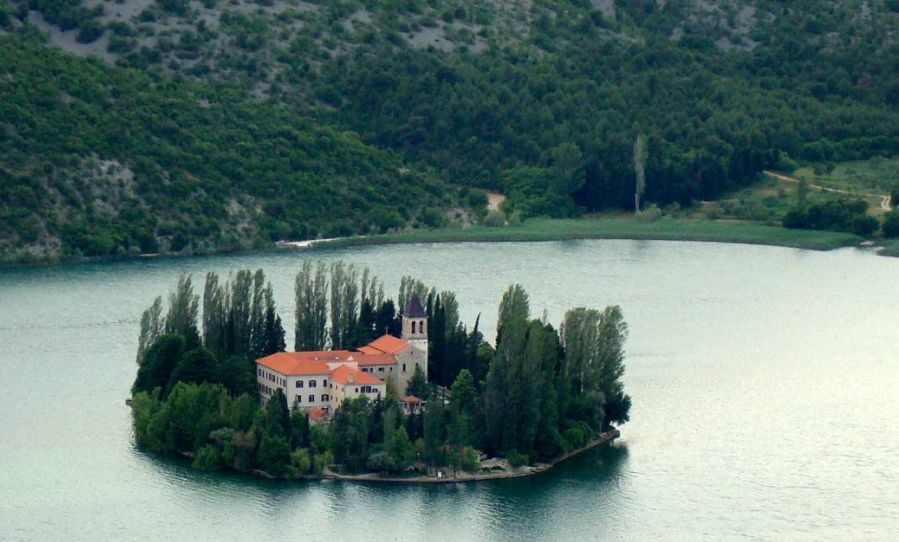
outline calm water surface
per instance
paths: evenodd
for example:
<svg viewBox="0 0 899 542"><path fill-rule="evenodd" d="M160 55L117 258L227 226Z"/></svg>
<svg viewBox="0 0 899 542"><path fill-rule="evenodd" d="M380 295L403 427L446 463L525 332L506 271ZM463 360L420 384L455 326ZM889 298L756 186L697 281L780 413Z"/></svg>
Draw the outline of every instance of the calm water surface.
<svg viewBox="0 0 899 542"><path fill-rule="evenodd" d="M204 540L261 539L344 540L586 540L719 539L896 540L899 521L899 262L853 249L821 253L769 247L641 241L584 241L554 243L413 245L0 271L0 540ZM273 281L286 327L292 328L292 281L301 260L310 257L366 264L382 277L392 294L405 273L458 293L463 318L471 324L479 312L489 338L495 333L496 307L506 286L521 282L531 295L533 312L557 323L568 306L621 304L630 326L625 384L635 403L619 444L586 456L552 473L532 479L442 487L395 487L329 482L286 484L228 475L202 475L178 463L147 456L133 448L129 410L123 403L133 378L139 314L158 294L171 290L180 272L202 273L262 267Z"/></svg>

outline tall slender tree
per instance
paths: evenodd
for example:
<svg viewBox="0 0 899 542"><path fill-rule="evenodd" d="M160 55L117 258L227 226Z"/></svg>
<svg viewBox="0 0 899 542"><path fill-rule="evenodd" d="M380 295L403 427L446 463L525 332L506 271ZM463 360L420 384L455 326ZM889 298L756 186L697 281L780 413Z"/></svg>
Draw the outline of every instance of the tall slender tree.
<svg viewBox="0 0 899 542"><path fill-rule="evenodd" d="M140 321L140 330L136 360L138 365L142 365L147 351L163 333L165 329L165 321L162 315L162 297L157 297L151 305L142 313Z"/></svg>
<svg viewBox="0 0 899 542"><path fill-rule="evenodd" d="M635 213L639 213L641 208L641 199L645 191L646 185L645 171L647 156L646 136L640 133L635 140L633 152L633 163L635 175Z"/></svg>
<svg viewBox="0 0 899 542"><path fill-rule="evenodd" d="M328 309L327 301L328 283L325 264L321 262L317 263L314 269L311 261L306 260L296 277L295 286L295 339L294 350L299 351L319 351L325 348L328 335L327 331Z"/></svg>

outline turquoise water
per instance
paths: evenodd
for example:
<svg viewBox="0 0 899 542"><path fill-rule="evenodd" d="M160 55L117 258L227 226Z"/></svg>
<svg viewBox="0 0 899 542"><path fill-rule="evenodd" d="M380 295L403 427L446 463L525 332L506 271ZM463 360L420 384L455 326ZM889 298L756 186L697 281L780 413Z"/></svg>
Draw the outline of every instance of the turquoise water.
<svg viewBox="0 0 899 542"><path fill-rule="evenodd" d="M302 539L319 540L724 539L891 540L899 530L899 261L852 249L821 253L771 247L647 241L578 241L553 243L409 245L149 261L0 271L0 540L167 540ZM463 318L471 324L479 312L488 337L494 333L497 303L509 283L520 281L531 295L533 312L557 323L568 306L621 304L630 327L625 384L635 403L619 444L584 456L551 473L528 479L435 487L370 485L331 482L273 483L240 476L198 474L178 462L145 455L134 448L125 400L136 369L133 360L140 312L157 295L171 290L180 272L192 272L200 285L204 272L262 267L273 281L286 328L292 327L292 280L302 258L343 259L372 268L394 293L404 273L458 293Z"/></svg>

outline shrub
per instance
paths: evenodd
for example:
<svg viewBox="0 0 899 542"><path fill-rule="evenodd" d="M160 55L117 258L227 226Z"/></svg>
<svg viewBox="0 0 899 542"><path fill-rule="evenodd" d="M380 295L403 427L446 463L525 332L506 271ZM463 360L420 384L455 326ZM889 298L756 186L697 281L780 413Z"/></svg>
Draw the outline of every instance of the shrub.
<svg viewBox="0 0 899 542"><path fill-rule="evenodd" d="M495 211L491 211L486 215L482 221L482 225L489 227L501 227L505 225L506 221L506 215L501 211L497 210Z"/></svg>
<svg viewBox="0 0 899 542"><path fill-rule="evenodd" d="M214 445L206 445L199 450L192 464L192 468L209 472L219 470L221 467L221 455Z"/></svg>
<svg viewBox="0 0 899 542"><path fill-rule="evenodd" d="M461 466L467 472L477 472L480 468L480 463L477 452L472 447L467 447L462 450Z"/></svg>
<svg viewBox="0 0 899 542"><path fill-rule="evenodd" d="M654 203L640 212L636 215L638 220L645 222L652 222L656 221L662 217L662 211Z"/></svg>
<svg viewBox="0 0 899 542"><path fill-rule="evenodd" d="M863 237L870 237L876 232L880 224L875 218L869 215L860 215L851 219L848 228L850 232Z"/></svg>
<svg viewBox="0 0 899 542"><path fill-rule="evenodd" d="M510 465L514 468L518 468L525 465L529 464L529 459L527 455L519 453L517 450L512 450L506 453L506 458Z"/></svg>
<svg viewBox="0 0 899 542"><path fill-rule="evenodd" d="M80 43L92 43L101 37L105 30L103 26L94 19L83 22L80 26L79 31L76 37L76 41Z"/></svg>
<svg viewBox="0 0 899 542"><path fill-rule="evenodd" d="M422 213L421 220L422 224L429 228L439 228L447 226L448 220L446 214L443 210L435 207L427 207Z"/></svg>
<svg viewBox="0 0 899 542"><path fill-rule="evenodd" d="M899 237L899 213L895 208L892 212L887 213L882 228L884 237L893 238Z"/></svg>
<svg viewBox="0 0 899 542"><path fill-rule="evenodd" d="M366 467L370 470L376 472L386 472L395 470L395 466L393 461L388 453L383 451L381 452L377 452L370 455L366 463Z"/></svg>
<svg viewBox="0 0 899 542"><path fill-rule="evenodd" d="M563 437L572 449L582 447L587 441L587 433L580 427L570 427L563 432Z"/></svg>

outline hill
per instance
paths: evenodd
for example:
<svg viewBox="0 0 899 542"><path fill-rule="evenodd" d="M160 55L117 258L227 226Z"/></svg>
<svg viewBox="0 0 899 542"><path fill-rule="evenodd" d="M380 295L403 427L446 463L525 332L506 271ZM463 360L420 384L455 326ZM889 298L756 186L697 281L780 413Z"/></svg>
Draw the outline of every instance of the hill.
<svg viewBox="0 0 899 542"><path fill-rule="evenodd" d="M441 211L457 205L456 193L425 176L405 170L399 157L363 144L355 135L319 126L286 106L247 98L243 94L183 81L177 77L157 77L129 69L111 68L98 61L80 59L10 36L0 38L0 197L0 255L9 262L72 257L227 250L260 246L282 238L326 237L385 231L413 224L434 226L446 220Z"/></svg>
<svg viewBox="0 0 899 542"><path fill-rule="evenodd" d="M94 55L112 67L142 71L159 80L173 80L244 98L262 109L283 108L307 124L354 132L368 146L392 151L419 171L432 170L451 182L507 192L506 210L524 215L577 216L584 212L633 206L633 144L641 133L647 141L645 202L686 205L718 198L755 182L763 169L792 170L802 163L833 163L899 154L899 3L894 0L685 0L587 1L409 0L375 1L223 0L0 0L8 33L38 36L75 54Z"/></svg>

